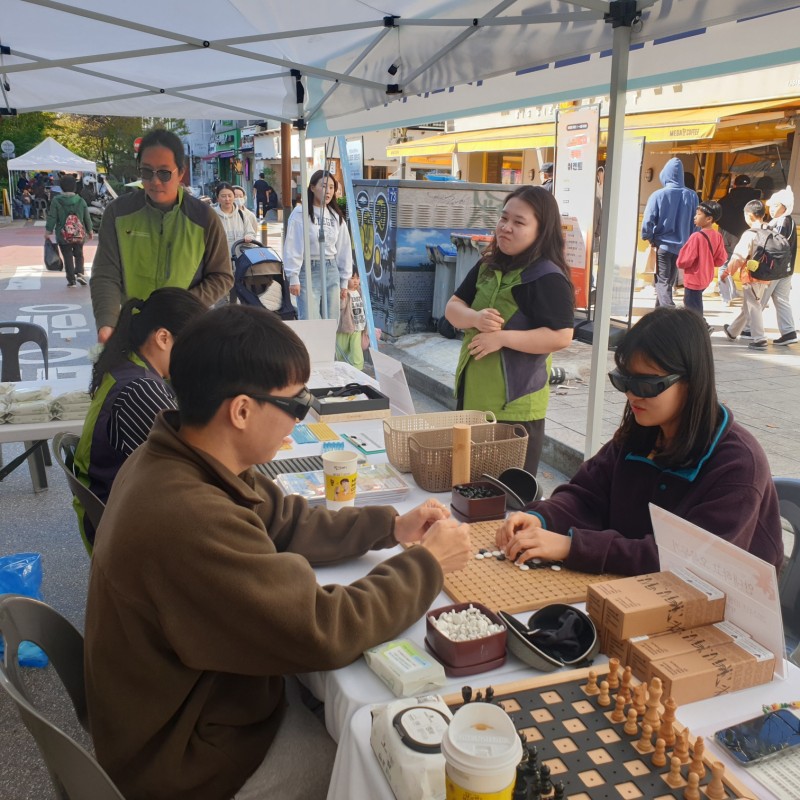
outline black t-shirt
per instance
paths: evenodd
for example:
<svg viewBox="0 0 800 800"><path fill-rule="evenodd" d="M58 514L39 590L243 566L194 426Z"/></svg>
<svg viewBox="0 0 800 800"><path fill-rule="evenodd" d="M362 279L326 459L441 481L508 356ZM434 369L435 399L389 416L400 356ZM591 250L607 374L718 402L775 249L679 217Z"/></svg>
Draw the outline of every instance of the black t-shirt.
<svg viewBox="0 0 800 800"><path fill-rule="evenodd" d="M254 182L253 187L256 193L256 197L257 203L264 203L266 207L268 193L272 187L264 179L259 179Z"/></svg>
<svg viewBox="0 0 800 800"><path fill-rule="evenodd" d="M570 281L561 273L545 275L530 283L518 285L512 288L512 295L520 310L531 322L531 329L545 327L554 330L574 327L574 290ZM481 263L471 269L459 287L455 290L454 295L471 307L477 292L477 279Z"/></svg>

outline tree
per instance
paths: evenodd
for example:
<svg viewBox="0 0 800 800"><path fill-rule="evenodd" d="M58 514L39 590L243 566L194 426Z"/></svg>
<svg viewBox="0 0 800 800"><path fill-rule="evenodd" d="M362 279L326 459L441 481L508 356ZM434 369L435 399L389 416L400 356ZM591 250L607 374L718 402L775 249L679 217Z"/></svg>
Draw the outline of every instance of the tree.
<svg viewBox="0 0 800 800"><path fill-rule="evenodd" d="M11 117L0 117L0 139L14 142L16 156L22 155L40 143L49 135L49 131L55 119L56 114L45 112L33 112Z"/></svg>

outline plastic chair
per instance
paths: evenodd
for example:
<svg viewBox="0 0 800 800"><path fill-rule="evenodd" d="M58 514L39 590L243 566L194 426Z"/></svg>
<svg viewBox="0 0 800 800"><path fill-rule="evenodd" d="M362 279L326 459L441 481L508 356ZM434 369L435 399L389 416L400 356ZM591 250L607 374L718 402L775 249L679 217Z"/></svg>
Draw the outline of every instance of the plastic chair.
<svg viewBox="0 0 800 800"><path fill-rule="evenodd" d="M11 321L7 322L0 322L0 354L2 361L0 372L0 381L5 382L21 381L19 354L22 345L28 342L32 342L38 345L42 352L44 361L45 379L48 375L48 341L46 329L33 323ZM16 329L13 333L11 329Z"/></svg>
<svg viewBox="0 0 800 800"><path fill-rule="evenodd" d="M17 595L8 595L0 599L0 630L6 641L5 659L0 665L0 686L13 700L23 722L34 738L46 764L58 797L67 800L90 798L94 800L124 800L123 796L91 754L39 712L31 702L23 683L17 662L17 651L21 641L32 641L46 652L70 696L76 715L83 726L88 729L83 666L83 637L68 621L45 603Z"/></svg>
<svg viewBox="0 0 800 800"><path fill-rule="evenodd" d="M70 490L83 506L86 516L94 531L98 529L105 505L94 493L79 480L74 471L74 459L79 440L77 435L65 432L60 432L53 438L53 451L56 459L66 476ZM92 542L87 540L87 549L91 553Z"/></svg>
<svg viewBox="0 0 800 800"><path fill-rule="evenodd" d="M48 203L46 199L42 198L34 198L33 205L33 218L45 220L47 216L48 208Z"/></svg>
<svg viewBox="0 0 800 800"><path fill-rule="evenodd" d="M785 632L796 641L800 638L800 480L787 478L775 478L774 483L779 497L781 517L789 524L794 534L792 551L786 558L779 577L779 593ZM800 647L795 652L800 657Z"/></svg>

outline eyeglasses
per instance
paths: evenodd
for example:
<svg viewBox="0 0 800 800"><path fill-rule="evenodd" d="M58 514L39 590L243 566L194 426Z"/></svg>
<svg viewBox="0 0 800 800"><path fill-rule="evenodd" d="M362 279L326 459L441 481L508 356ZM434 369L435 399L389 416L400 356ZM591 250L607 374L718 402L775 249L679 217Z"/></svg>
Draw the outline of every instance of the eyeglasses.
<svg viewBox="0 0 800 800"><path fill-rule="evenodd" d="M607 374L614 388L623 393L630 392L639 398L654 398L685 377L679 374L672 374L664 376L628 376L615 369Z"/></svg>
<svg viewBox="0 0 800 800"><path fill-rule="evenodd" d="M140 167L138 170L139 177L144 181L152 181L156 176L161 183L166 183L170 181L174 173L178 171L177 167L171 170L162 169L158 170L154 170L146 167Z"/></svg>
<svg viewBox="0 0 800 800"><path fill-rule="evenodd" d="M294 419L303 420L306 416L312 405L315 396L304 386L297 394L291 397L284 397L269 395L260 395L251 393L247 393L249 397L260 402L265 402L278 408Z"/></svg>

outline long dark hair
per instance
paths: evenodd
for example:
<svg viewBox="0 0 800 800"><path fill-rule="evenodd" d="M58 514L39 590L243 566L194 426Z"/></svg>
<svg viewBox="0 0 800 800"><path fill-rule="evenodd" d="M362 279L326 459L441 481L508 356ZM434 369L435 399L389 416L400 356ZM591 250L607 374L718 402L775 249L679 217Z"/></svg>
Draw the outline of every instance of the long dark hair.
<svg viewBox="0 0 800 800"><path fill-rule="evenodd" d="M316 221L314 213L314 206L315 198L313 188L318 182L326 177L330 181L332 181L334 188L334 195L330 203L326 206L329 211L338 217L340 223L344 224L344 216L337 203L336 194L338 190L338 183L333 175L329 172L321 170L317 170L312 174L307 191L308 214L312 222Z"/></svg>
<svg viewBox="0 0 800 800"><path fill-rule="evenodd" d="M153 332L165 327L177 339L190 321L206 312L207 308L199 299L186 290L174 287L156 289L146 300L129 299L122 308L114 332L107 341L99 358L94 365L90 390L92 397L97 392L105 375L126 361L132 353L138 351Z"/></svg>
<svg viewBox="0 0 800 800"><path fill-rule="evenodd" d="M695 465L711 445L723 414L716 394L712 347L707 327L702 317L687 308L659 307L646 315L628 332L615 352L615 362L620 371L627 372L628 366L636 355L648 360L670 374L682 374L688 390L677 434L659 450L654 459L661 465L678 468ZM614 436L614 442L641 455L648 455L656 446L660 431L658 427L646 427L638 425L628 403L623 414L622 422Z"/></svg>
<svg viewBox="0 0 800 800"><path fill-rule="evenodd" d="M549 260L561 269L565 276L569 279L570 275L564 252L564 240L561 224L561 216L557 202L549 191L539 186L525 185L508 194L505 200L504 208L512 198L517 198L528 204L535 216L539 226L538 234L535 240L527 250L515 256L508 256L499 249L495 235L483 256L482 263L492 269L507 272L544 259Z"/></svg>

